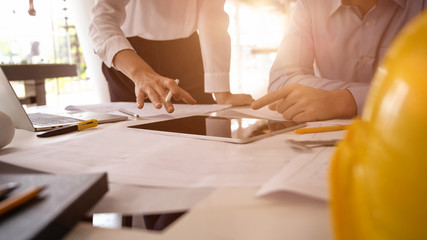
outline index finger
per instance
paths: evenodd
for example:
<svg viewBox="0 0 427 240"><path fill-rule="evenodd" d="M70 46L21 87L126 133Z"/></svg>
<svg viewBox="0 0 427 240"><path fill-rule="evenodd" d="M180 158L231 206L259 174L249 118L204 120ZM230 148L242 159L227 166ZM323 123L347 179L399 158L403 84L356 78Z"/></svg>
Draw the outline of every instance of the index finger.
<svg viewBox="0 0 427 240"><path fill-rule="evenodd" d="M188 92L181 88L177 85L175 86L170 88L170 90L175 99L179 101L180 100L181 100L188 104L194 104L198 102L188 93Z"/></svg>
<svg viewBox="0 0 427 240"><path fill-rule="evenodd" d="M287 96L290 92L290 88L289 88L285 86L275 91L269 93L265 95L259 99L254 101L251 105L252 109L256 110L261 108L265 106L275 102L280 99L284 98L288 97Z"/></svg>

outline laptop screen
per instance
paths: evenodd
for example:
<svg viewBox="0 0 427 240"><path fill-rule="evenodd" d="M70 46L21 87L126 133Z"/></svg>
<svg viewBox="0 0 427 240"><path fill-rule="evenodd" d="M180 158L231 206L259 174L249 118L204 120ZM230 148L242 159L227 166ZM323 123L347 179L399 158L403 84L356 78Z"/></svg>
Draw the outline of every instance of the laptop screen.
<svg viewBox="0 0 427 240"><path fill-rule="evenodd" d="M36 131L32 124L20 102L18 98L9 81L1 68L0 69L0 110L9 116L12 120L14 124L15 128L25 129L31 131Z"/></svg>

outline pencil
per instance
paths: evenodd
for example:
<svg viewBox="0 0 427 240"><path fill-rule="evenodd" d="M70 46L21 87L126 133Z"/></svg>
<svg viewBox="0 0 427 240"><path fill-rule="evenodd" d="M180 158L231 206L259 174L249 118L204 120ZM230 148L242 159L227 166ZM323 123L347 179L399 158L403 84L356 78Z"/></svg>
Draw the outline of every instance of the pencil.
<svg viewBox="0 0 427 240"><path fill-rule="evenodd" d="M134 113L125 109L121 108L117 111L119 111L125 114L132 116L136 118L139 118L139 115L136 113Z"/></svg>
<svg viewBox="0 0 427 240"><path fill-rule="evenodd" d="M309 128L304 128L296 129L294 132L298 134L314 133L325 132L336 131L343 130L348 129L346 128L350 125L336 125L332 126L325 126Z"/></svg>
<svg viewBox="0 0 427 240"><path fill-rule="evenodd" d="M46 187L43 186L41 187L37 187L31 188L15 196L10 197L0 203L0 216L20 206L21 206L34 198Z"/></svg>
<svg viewBox="0 0 427 240"><path fill-rule="evenodd" d="M169 102L171 100L172 96L172 92L170 91L169 91L165 99L165 102ZM175 79L176 84L179 84L179 79Z"/></svg>

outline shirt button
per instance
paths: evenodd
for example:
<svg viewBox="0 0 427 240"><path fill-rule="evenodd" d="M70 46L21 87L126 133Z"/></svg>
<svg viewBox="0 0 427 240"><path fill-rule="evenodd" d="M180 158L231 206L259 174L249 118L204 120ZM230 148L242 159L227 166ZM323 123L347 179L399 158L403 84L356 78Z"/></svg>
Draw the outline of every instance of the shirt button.
<svg viewBox="0 0 427 240"><path fill-rule="evenodd" d="M372 24L372 22L371 21L367 21L365 24L366 27L370 27Z"/></svg>
<svg viewBox="0 0 427 240"><path fill-rule="evenodd" d="M364 62L369 62L370 58L369 56L365 56L362 58Z"/></svg>

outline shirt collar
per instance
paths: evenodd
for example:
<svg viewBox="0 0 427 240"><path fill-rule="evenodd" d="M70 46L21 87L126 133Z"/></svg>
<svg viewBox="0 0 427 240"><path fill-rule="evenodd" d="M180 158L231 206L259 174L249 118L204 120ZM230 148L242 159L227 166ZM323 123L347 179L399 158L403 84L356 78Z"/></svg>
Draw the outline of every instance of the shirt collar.
<svg viewBox="0 0 427 240"><path fill-rule="evenodd" d="M393 1L401 7L401 8L405 8L406 6L406 1L408 0L395 0Z"/></svg>
<svg viewBox="0 0 427 240"><path fill-rule="evenodd" d="M343 5L342 0L333 0L332 3L332 7L330 12L329 15L330 16L336 11ZM391 0L393 1L397 4L402 8L405 8L406 4L406 1L408 0Z"/></svg>
<svg viewBox="0 0 427 240"><path fill-rule="evenodd" d="M332 3L331 12L330 10L329 16L330 16L336 11L337 11L340 6L342 6L342 0L333 0Z"/></svg>

